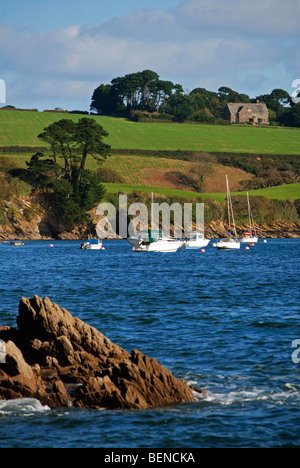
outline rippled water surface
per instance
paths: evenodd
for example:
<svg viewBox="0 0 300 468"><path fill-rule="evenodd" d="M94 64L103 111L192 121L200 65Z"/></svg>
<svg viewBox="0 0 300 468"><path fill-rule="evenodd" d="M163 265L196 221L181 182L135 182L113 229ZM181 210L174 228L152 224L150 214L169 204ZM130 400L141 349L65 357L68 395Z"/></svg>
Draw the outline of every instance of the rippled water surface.
<svg viewBox="0 0 300 468"><path fill-rule="evenodd" d="M79 249L80 242L70 241L41 242L27 242L21 247L0 244L0 325L15 326L20 297L46 296L99 330L114 342L129 351L136 348L151 357L155 357L176 376L208 391L208 400L145 411L102 411L74 409L49 410L35 400L0 401L0 447L99 447L126 448L277 447L300 447L300 363L292 361L293 341L300 338L299 288L299 266L300 239L268 239L266 244L262 240L248 251L243 247L238 251L219 251L210 243L205 252L180 250L176 253L133 253L127 241L106 241L104 251L84 251Z"/></svg>

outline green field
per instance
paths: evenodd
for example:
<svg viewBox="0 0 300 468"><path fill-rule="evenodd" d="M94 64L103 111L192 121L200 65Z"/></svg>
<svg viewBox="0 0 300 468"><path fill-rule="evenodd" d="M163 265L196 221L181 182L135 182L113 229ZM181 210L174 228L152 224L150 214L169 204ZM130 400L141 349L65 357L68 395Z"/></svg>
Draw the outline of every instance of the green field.
<svg viewBox="0 0 300 468"><path fill-rule="evenodd" d="M295 200L296 199L300 199L300 183L292 183L294 184L289 184L260 189L248 191L249 195L258 196L264 196L270 199L283 200L291 199ZM236 192L236 194L246 195L246 192Z"/></svg>
<svg viewBox="0 0 300 468"><path fill-rule="evenodd" d="M222 203L226 198L226 193L198 193L172 189L153 187L139 186L131 184L122 184L104 183L105 186L108 193L119 193L120 191L124 193L130 193L134 190L146 193L152 192L159 195L174 196L188 198L196 198L198 197L202 199L213 198ZM249 196L265 196L266 198L279 200L296 199L300 199L300 183L296 183L292 184L284 185L262 189L248 191ZM233 192L231 196L240 195L246 195L246 192Z"/></svg>
<svg viewBox="0 0 300 468"><path fill-rule="evenodd" d="M225 200L226 194L221 192L219 193L198 193L186 190L179 190L148 185L145 185L145 179L147 175L143 175L143 169L150 166L158 174L161 167L167 168L170 170L183 168L184 164L190 164L183 161L179 161L171 159L158 158L145 156L123 156L112 155L103 166L118 170L120 174L128 176L129 183L104 183L108 193L117 193L120 191L126 193L130 193L134 190L150 193L151 192L168 196L174 196L190 198L200 197L203 199L212 197L221 202ZM290 184L255 190L251 190L247 193L254 196L264 196L271 199L284 200L289 199L300 199L300 183ZM26 167L25 161L30 161L31 153L22 153L8 157L14 160L20 167ZM232 196L240 194L246 196L246 192L232 192ZM91 164L92 168L96 168L96 164Z"/></svg>
<svg viewBox="0 0 300 468"><path fill-rule="evenodd" d="M103 116L91 116L109 133L109 137L105 140L114 149L174 150L237 152L243 152L263 154L300 154L300 129L278 128L273 128L208 125L161 123L140 123L132 122L122 118L115 118ZM55 121L66 118L76 121L85 116L65 113L56 113L0 110L0 146L44 146L37 136L46 126Z"/></svg>
<svg viewBox="0 0 300 468"><path fill-rule="evenodd" d="M300 154L300 129L278 128L264 128L244 126L199 125L193 124L155 123L140 123L132 122L122 118L115 118L103 116L89 116L102 125L109 135L106 141L113 149L170 150L178 150L222 152L239 152L263 154ZM109 194L121 191L129 193L135 190L173 196L194 198L199 196L203 199L212 197L219 201L224 201L225 193L198 193L170 188L163 179L165 171L177 170L182 171L187 170L190 162L147 156L123 156L119 155L112 155L103 166L115 170L125 177L125 183L111 184L105 184ZM46 126L55 121L66 118L76 121L86 115L75 114L0 110L0 146L42 146L46 145L36 137ZM300 184L296 183L264 189L249 191L250 195L261 195L273 199L283 200L300 198ZM32 152L22 153L4 153L16 162L19 167L26 167L26 161L30 160ZM87 166L93 169L97 168L91 158ZM233 194L245 194L245 192L234 192Z"/></svg>

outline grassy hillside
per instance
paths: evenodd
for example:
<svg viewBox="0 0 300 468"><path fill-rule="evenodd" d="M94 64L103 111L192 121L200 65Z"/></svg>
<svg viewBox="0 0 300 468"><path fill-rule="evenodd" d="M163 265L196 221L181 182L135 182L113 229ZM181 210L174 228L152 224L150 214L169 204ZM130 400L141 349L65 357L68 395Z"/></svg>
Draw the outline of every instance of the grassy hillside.
<svg viewBox="0 0 300 468"><path fill-rule="evenodd" d="M153 151L175 150L233 152L240 153L244 152L264 154L300 154L300 130L284 128L268 128L162 123L138 123L110 117L90 116L103 126L109 134L107 141L113 149L120 149L120 154L112 154L102 167L116 171L123 177L123 183L113 184L105 184L109 193L125 192L129 193L135 190L164 194L168 196L193 197L200 196L204 198L212 197L219 201L225 200L225 173L229 176L231 191L241 194L246 192L238 192L238 185L240 181L251 178L253 176L236 167L223 166L216 163L211 164L212 170L205 182L205 194L198 194L192 191L190 187L179 184L170 176L176 171L187 175L192 168L192 162L160 157L122 154L122 149L141 149ZM66 118L76 121L85 116L72 114L0 110L0 146L44 146L37 136L46 126L55 121ZM262 195L268 198L282 200L300 198L300 184L296 183L253 191L249 191L250 195ZM33 152L26 153L6 153L20 167L25 168ZM95 170L96 166L90 158L88 166Z"/></svg>
<svg viewBox="0 0 300 468"><path fill-rule="evenodd" d="M230 126L160 123L153 124L132 122L125 119L100 116L91 116L110 134L106 141L112 148L119 149L179 150L206 151L241 152L268 154L299 154L300 142L300 130L284 128L266 128ZM85 116L72 114L40 112L14 111L0 110L0 146L41 146L41 141L36 137L47 125L63 118L68 118L76 121Z"/></svg>
<svg viewBox="0 0 300 468"><path fill-rule="evenodd" d="M189 175L193 168L193 163L188 161L160 157L156 157L141 155L118 155L112 154L101 167L115 171L119 174L125 184L130 184L134 186L159 187L170 189L180 189L189 191L193 188L179 179L173 176L178 173ZM230 167L215 163L211 163L211 172L207 177L204 184L204 191L209 192L213 191L220 192L224 191L225 173L230 177L232 190L237 190L240 181L251 179L252 175L238 168ZM11 160L20 168L25 169L32 156L32 152L5 153L7 159ZM99 167L94 159L89 158L87 164L87 168L95 170Z"/></svg>
<svg viewBox="0 0 300 468"><path fill-rule="evenodd" d="M194 189L175 175L182 174L188 176L193 170L194 165L192 162L180 160L147 156L111 155L106 161L102 167L112 169L122 175L124 183L143 186L154 187L162 187L170 189L179 189L190 191ZM225 177L226 172L230 178L232 190L237 190L240 182L244 180L248 180L253 176L238 168L230 167L226 167L216 163L211 163L210 168L210 174L205 178L204 187L205 192L215 191L220 192L224 191Z"/></svg>
<svg viewBox="0 0 300 468"><path fill-rule="evenodd" d="M148 193L152 192L157 194L164 195L169 197L173 196L191 198L196 198L198 197L202 199L213 198L218 201L221 202L225 201L226 197L226 192L202 193L198 193L188 191L156 187L154 186L139 186L132 184L122 184L104 183L108 193L119 193L119 191L126 193L131 193L135 190L142 192ZM250 196L263 196L270 199L279 200L289 200L287 199L295 200L300 198L300 183L291 184L261 189L248 191ZM246 195L246 192L231 192L231 196L240 195Z"/></svg>
<svg viewBox="0 0 300 468"><path fill-rule="evenodd" d="M193 197L209 198L212 197L219 201L224 201L225 197L225 174L229 176L231 190L233 194L245 194L247 193L238 191L238 185L240 181L251 178L251 174L245 172L237 168L225 166L218 164L212 164L213 169L211 173L207 178L204 185L206 193L199 194L186 187L175 182L168 175L174 171L179 171L183 173L188 173L192 167L192 162L173 159L161 158L146 156L112 155L106 161L102 167L115 170L124 178L124 183L105 183L106 188L109 193L117 193L121 191L126 193L130 193L134 190L164 194L168 196ZM300 199L300 183L296 183L256 190L250 190L249 194L258 196L261 195L271 199L285 200L288 199ZM25 162L30 160L32 153L21 153L17 155L8 155L8 158L14 161L18 167L25 168L26 166ZM89 167L96 170L96 163L90 162Z"/></svg>

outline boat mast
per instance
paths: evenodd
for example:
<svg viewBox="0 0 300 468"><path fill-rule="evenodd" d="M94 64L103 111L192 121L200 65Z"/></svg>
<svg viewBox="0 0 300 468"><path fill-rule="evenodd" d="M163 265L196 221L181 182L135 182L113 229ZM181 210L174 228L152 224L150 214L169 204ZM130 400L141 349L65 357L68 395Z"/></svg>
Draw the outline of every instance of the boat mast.
<svg viewBox="0 0 300 468"><path fill-rule="evenodd" d="M250 232L252 232L252 226L253 224L253 228L255 237L257 237L255 226L253 218L252 211L250 205L249 197L248 195L248 191L247 194L248 206L249 220Z"/></svg>
<svg viewBox="0 0 300 468"><path fill-rule="evenodd" d="M229 206L230 208L231 214L234 230L235 238L237 238L237 234L236 230L234 217L232 204L230 192L228 180L227 174L226 176L227 190L228 196L227 194L228 200L228 213L229 211ZM229 219L230 221L230 217L229 215Z"/></svg>
<svg viewBox="0 0 300 468"><path fill-rule="evenodd" d="M230 208L230 202L229 187L227 173L226 175L226 184L227 200L228 217L229 231L231 230L231 225Z"/></svg>
<svg viewBox="0 0 300 468"><path fill-rule="evenodd" d="M248 208L249 224L249 232L252 234L251 216L251 211L250 209L249 196L247 191L247 200Z"/></svg>
<svg viewBox="0 0 300 468"><path fill-rule="evenodd" d="M151 200L151 216L150 227L151 231L154 230L154 202L153 193L152 191Z"/></svg>

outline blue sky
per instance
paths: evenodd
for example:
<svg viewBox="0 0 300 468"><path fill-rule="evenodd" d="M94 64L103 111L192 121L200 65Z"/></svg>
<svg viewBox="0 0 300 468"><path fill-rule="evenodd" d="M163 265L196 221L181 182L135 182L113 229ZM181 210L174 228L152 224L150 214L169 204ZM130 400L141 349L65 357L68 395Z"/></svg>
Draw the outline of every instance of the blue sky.
<svg viewBox="0 0 300 468"><path fill-rule="evenodd" d="M55 108L89 110L93 90L101 83L109 83L113 78L145 69L156 71L162 79L182 84L187 93L198 86L216 92L220 86L228 86L251 97L270 92L275 88L281 88L293 94L292 82L300 78L300 0L176 0L52 0L2 0L0 12L0 78L6 83L6 103L21 107L37 108L41 110Z"/></svg>
<svg viewBox="0 0 300 468"><path fill-rule="evenodd" d="M0 15L0 24L12 25L22 27L32 27L37 30L41 31L58 29L80 24L85 25L96 26L108 20L113 17L120 17L128 15L140 10L150 8L165 11L181 2L174 0L83 0L2 0L2 5Z"/></svg>

